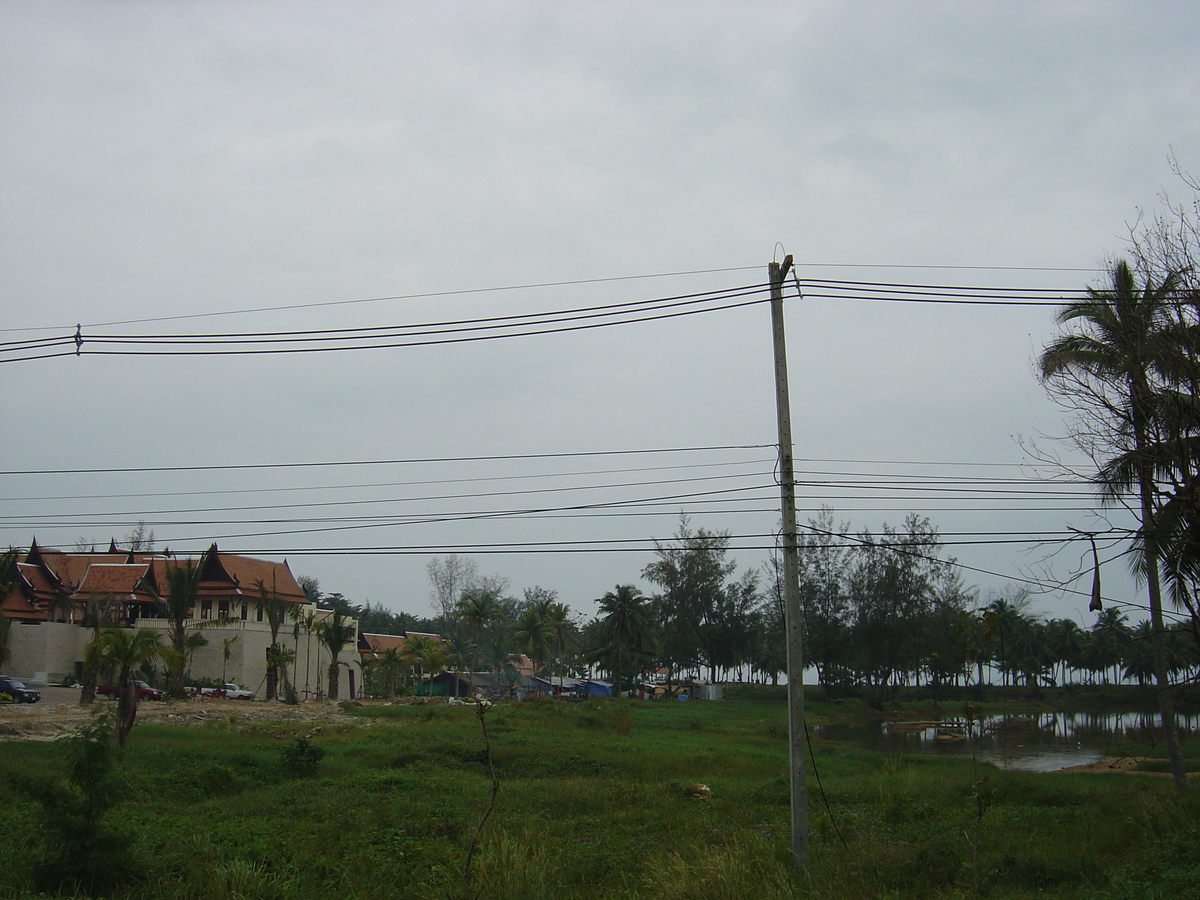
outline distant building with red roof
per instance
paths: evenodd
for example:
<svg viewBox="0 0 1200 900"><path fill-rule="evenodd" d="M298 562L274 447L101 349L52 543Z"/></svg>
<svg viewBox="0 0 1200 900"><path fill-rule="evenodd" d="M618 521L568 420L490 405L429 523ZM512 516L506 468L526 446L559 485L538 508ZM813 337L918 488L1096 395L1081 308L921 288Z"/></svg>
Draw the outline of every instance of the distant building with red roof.
<svg viewBox="0 0 1200 900"><path fill-rule="evenodd" d="M29 551L18 559L19 583L0 604L0 609L6 617L30 624L46 621L83 622L90 602L107 597L120 605L115 621L131 625L141 618L156 618L161 614L154 596L167 594L167 572L174 566L199 565L202 570L198 589L199 609L193 611L193 618L204 620L218 618L262 621L261 590L275 592L288 603L309 604L286 561L279 563L221 553L215 543L200 558L180 557L172 554L120 550L113 541L104 553L56 550L39 546L35 539Z"/></svg>
<svg viewBox="0 0 1200 900"><path fill-rule="evenodd" d="M65 679L80 671L84 648L92 637L97 608L105 608L102 624L165 630L167 624L156 597L169 595L168 574L173 567L200 566L196 608L189 609L189 627L202 634L207 642L192 653L189 667L193 677L234 681L262 696L270 631L262 602L263 592L272 593L307 614L291 617L275 638L282 648L296 653L289 676L301 697L324 697L323 681L329 654L317 636L320 622L332 612L316 608L300 587L286 560L281 563L222 553L215 543L200 556L124 550L111 541L107 551L65 551L41 546L34 540L29 551L17 557L17 583L0 602L0 612L11 621L8 670L33 680ZM362 673L353 643L345 645L339 695L352 698Z"/></svg>

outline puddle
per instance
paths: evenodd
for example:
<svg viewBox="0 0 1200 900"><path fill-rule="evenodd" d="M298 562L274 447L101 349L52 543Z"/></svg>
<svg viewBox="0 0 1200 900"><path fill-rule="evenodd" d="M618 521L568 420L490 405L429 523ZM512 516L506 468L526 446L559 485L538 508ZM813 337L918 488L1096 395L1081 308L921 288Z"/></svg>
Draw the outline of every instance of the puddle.
<svg viewBox="0 0 1200 900"><path fill-rule="evenodd" d="M974 748L978 758L1004 769L1048 772L1097 762L1119 754L1118 748L1136 744L1147 753L1161 744L1161 731L1157 726L1157 715L1138 713L1103 715L1079 713L1046 713L1026 716L990 716L975 724ZM948 717L942 720L921 722L878 720L865 725L832 725L812 727L816 736L827 740L854 745L879 752L901 754L928 753L970 757L973 742L967 737L967 722L960 717ZM1190 741L1200 726L1200 716L1179 716L1180 741Z"/></svg>

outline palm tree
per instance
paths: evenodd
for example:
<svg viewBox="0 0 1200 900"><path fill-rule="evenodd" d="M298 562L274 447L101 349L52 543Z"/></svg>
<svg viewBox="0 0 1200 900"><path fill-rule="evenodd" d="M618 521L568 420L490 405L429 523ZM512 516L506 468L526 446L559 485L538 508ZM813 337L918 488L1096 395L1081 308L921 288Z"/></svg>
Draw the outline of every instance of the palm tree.
<svg viewBox="0 0 1200 900"><path fill-rule="evenodd" d="M494 592L481 589L466 591L456 605L456 611L463 623L474 629L475 639L471 652L470 665L473 672L478 663L478 657L482 644L483 629L491 622L501 617L503 613L495 597Z"/></svg>
<svg viewBox="0 0 1200 900"><path fill-rule="evenodd" d="M1146 283L1139 287L1128 263L1119 260L1111 269L1112 287L1103 291L1089 288L1085 299L1068 304L1058 312L1058 323L1079 326L1051 342L1039 359L1042 382L1070 399L1075 408L1086 405L1099 420L1100 437L1114 453L1113 465L1102 466L1096 477L1103 501L1115 502L1128 492L1136 495L1140 506L1136 564L1147 585L1155 675L1166 747L1175 785L1180 792L1188 791L1186 770L1179 744L1167 665L1161 595L1159 537L1156 521L1155 473L1159 465L1152 452L1156 397L1151 378L1162 362L1159 338L1168 322L1171 301L1179 279L1170 272L1161 284Z"/></svg>
<svg viewBox="0 0 1200 900"><path fill-rule="evenodd" d="M641 649L649 628L648 617L643 597L639 589L632 585L617 585L614 591L610 591L597 601L603 615L602 620L605 626L607 641L613 651L614 663L612 667L614 696L621 697L621 679L624 667L624 658L626 651Z"/></svg>
<svg viewBox="0 0 1200 900"><path fill-rule="evenodd" d="M305 655L306 669L304 689L305 698L310 696L311 651L312 647L312 638L316 633L316 627L318 620L315 611L310 610L298 610L299 627L306 634L306 650ZM296 666L298 667L298 660Z"/></svg>
<svg viewBox="0 0 1200 900"><path fill-rule="evenodd" d="M1115 676L1114 681L1120 682L1119 668L1127 646L1132 636L1130 630L1126 624L1127 617L1111 607L1099 611L1092 630L1097 639L1099 659L1104 665L1104 681L1108 683L1108 673L1111 668Z"/></svg>
<svg viewBox="0 0 1200 900"><path fill-rule="evenodd" d="M570 611L566 604L559 602L553 602L545 609L545 620L554 633L553 653L555 660L561 664L566 645L566 636L570 632L572 624L570 617ZM560 667L560 691L563 685L564 672ZM551 668L551 678L553 673Z"/></svg>
<svg viewBox="0 0 1200 900"><path fill-rule="evenodd" d="M1012 599L1000 597L991 601L986 608L989 614L988 621L995 638L994 660L1001 673L1002 684L1007 684L1010 674L1015 679L1016 667L1014 663L1013 641L1016 634L1023 626L1026 618L1024 610L1028 603L1027 597L1017 596Z"/></svg>
<svg viewBox="0 0 1200 900"><path fill-rule="evenodd" d="M404 669L405 661L400 651L393 647L385 650L375 662L380 672L385 689L385 695L389 697L396 695L396 677Z"/></svg>
<svg viewBox="0 0 1200 900"><path fill-rule="evenodd" d="M285 702L289 705L297 705L298 701L295 689L288 675L287 666L295 662L297 655L295 648L282 648L277 655L279 664L279 673Z"/></svg>
<svg viewBox="0 0 1200 900"><path fill-rule="evenodd" d="M428 673L428 696L433 697L433 687L432 683L434 675L444 667L447 659L447 654L442 643L425 636L417 636L406 640L404 655L417 666L422 674Z"/></svg>
<svg viewBox="0 0 1200 900"><path fill-rule="evenodd" d="M223 684L227 679L226 675L227 665L232 655L232 645L239 640L240 635L233 635L233 636L222 639L223 668L222 675Z"/></svg>
<svg viewBox="0 0 1200 900"><path fill-rule="evenodd" d="M128 734L135 723L138 697L134 674L141 665L148 661L170 655L170 648L163 645L159 632L152 629L130 629L112 627L103 629L98 637L90 643L84 657L90 657L98 666L111 666L119 670L117 683L119 687L117 723L114 735L117 745L123 747Z"/></svg>
<svg viewBox="0 0 1200 900"><path fill-rule="evenodd" d="M1071 619L1052 619L1048 624L1048 641L1051 654L1060 671L1060 684L1067 684L1067 669L1073 667L1079 653L1083 634L1077 623Z"/></svg>
<svg viewBox="0 0 1200 900"><path fill-rule="evenodd" d="M540 671L554 641L554 630L542 610L535 605L530 605L518 616L513 636L518 650L528 656L532 662L535 676Z"/></svg>
<svg viewBox="0 0 1200 900"><path fill-rule="evenodd" d="M1137 681L1138 685L1143 685L1153 677L1153 651L1151 643L1151 628L1148 620L1142 620L1131 630L1130 639L1123 649L1121 658L1122 662L1122 674L1125 679Z"/></svg>
<svg viewBox="0 0 1200 900"><path fill-rule="evenodd" d="M184 565L168 564L165 569L167 592L164 598L153 584L144 578L142 584L154 602L161 617L167 621L166 636L173 651L168 661L170 669L168 691L171 696L179 698L184 696L185 667L188 660L188 637L194 630L208 626L209 622L195 623L191 621L198 599L199 586L204 560L203 555L198 565L189 560Z"/></svg>
<svg viewBox="0 0 1200 900"><path fill-rule="evenodd" d="M354 640L356 636L356 626L352 619L347 618L340 609L335 609L330 616L318 623L318 637L331 654L328 672L328 699L336 701L339 697L339 655L346 644Z"/></svg>
<svg viewBox="0 0 1200 900"><path fill-rule="evenodd" d="M278 635L286 619L292 611L294 605L281 597L273 584L269 591L261 580L255 583L261 597L259 601L270 630L271 639L267 654L266 691L267 698L274 700L278 693L281 662L281 650L278 640Z"/></svg>
<svg viewBox="0 0 1200 900"><path fill-rule="evenodd" d="M93 593L86 603L83 624L93 630L92 640L95 641L104 627L111 627L115 625L116 614L121 606L111 593L98 594ZM81 705L90 705L94 702L97 683L97 669L95 663L89 664L86 658L83 668L80 702Z"/></svg>

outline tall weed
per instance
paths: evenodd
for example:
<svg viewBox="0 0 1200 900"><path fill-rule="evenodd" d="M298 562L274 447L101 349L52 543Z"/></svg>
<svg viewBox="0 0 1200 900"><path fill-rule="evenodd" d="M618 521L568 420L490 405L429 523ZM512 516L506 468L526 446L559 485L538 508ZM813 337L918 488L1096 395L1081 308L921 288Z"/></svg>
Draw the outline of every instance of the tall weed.
<svg viewBox="0 0 1200 900"><path fill-rule="evenodd" d="M641 900L765 900L781 900L795 896L794 876L789 866L773 856L767 843L744 840L731 845L701 847L686 851L671 852L646 862L641 888L635 894Z"/></svg>

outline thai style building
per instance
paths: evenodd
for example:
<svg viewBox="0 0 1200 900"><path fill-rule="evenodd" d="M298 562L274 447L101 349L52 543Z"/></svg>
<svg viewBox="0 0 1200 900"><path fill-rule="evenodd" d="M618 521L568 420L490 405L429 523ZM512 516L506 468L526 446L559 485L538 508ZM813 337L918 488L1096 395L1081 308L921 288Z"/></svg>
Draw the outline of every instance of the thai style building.
<svg viewBox="0 0 1200 900"><path fill-rule="evenodd" d="M275 594L288 605L290 613L275 638L283 651L295 652L287 676L301 698L325 696L330 653L317 636L319 625L332 612L316 608L298 584L286 561L280 563L221 553L215 543L199 557L119 549L113 541L106 552L63 551L39 546L35 540L28 551L17 558L17 584L0 602L0 612L11 621L7 670L35 681L53 683L78 678L86 645L101 626L166 629L167 623L159 598L169 595L167 576L172 567L200 567L196 605L188 611L187 630L199 636L188 665L191 677L236 682L262 698L271 633L262 598ZM353 641L340 654L339 696L352 698L362 679Z"/></svg>

